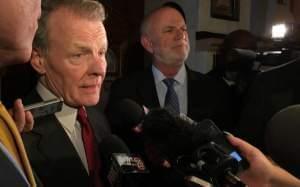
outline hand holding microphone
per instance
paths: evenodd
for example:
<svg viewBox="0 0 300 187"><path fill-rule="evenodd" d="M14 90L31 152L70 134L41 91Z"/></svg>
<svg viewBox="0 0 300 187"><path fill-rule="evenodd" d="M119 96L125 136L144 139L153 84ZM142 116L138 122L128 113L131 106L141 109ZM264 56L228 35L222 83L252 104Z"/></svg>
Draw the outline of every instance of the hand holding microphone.
<svg viewBox="0 0 300 187"><path fill-rule="evenodd" d="M259 150L245 141L231 135L232 136L228 136L229 141L240 150L243 155L249 160L250 165L249 169L246 170L239 174L241 178L248 186L275 186L296 187L300 187L300 180L283 169L273 163Z"/></svg>

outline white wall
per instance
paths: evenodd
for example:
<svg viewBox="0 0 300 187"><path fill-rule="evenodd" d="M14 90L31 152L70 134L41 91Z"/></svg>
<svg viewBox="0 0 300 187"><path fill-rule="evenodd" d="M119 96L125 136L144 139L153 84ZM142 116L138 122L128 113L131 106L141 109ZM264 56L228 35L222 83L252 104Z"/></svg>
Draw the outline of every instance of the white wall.
<svg viewBox="0 0 300 187"><path fill-rule="evenodd" d="M250 30L251 0L240 0L240 4L239 21L233 21L221 19L213 18L212 19L210 11L211 9L211 0L198 0L199 2L198 14L199 18L198 19L197 30L200 31L210 31L208 32L227 34L235 30L239 29L243 29ZM205 51L195 50L195 59L192 66L195 70L205 73L211 70L213 65L213 60L214 52L210 51Z"/></svg>
<svg viewBox="0 0 300 187"><path fill-rule="evenodd" d="M252 0L251 10L250 25L250 31L255 35L260 36L264 36L266 32L266 22L269 10L268 0ZM272 0L270 0L274 2L276 1Z"/></svg>

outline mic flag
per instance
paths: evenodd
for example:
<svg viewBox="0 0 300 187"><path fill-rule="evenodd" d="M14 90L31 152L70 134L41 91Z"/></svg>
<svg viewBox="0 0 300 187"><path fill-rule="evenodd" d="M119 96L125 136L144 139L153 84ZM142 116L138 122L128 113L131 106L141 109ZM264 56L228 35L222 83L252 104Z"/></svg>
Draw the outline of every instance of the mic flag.
<svg viewBox="0 0 300 187"><path fill-rule="evenodd" d="M105 175L106 175L111 187L126 187L128 186L133 187L144 186L140 184L142 184L145 180L149 171L146 167L142 159L136 155L131 154L128 148L122 140L115 135L111 135L104 139L102 141L100 145L101 149L101 158L103 159L103 163L105 170Z"/></svg>

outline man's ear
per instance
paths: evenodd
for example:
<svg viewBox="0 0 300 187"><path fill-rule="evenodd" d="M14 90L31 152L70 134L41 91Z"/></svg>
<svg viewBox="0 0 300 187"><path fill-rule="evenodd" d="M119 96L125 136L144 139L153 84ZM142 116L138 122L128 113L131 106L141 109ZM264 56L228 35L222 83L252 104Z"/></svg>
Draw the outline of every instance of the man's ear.
<svg viewBox="0 0 300 187"><path fill-rule="evenodd" d="M31 65L38 73L42 75L43 74L46 72L45 65L45 58L41 51L42 50L37 49L33 49L30 64L31 62Z"/></svg>
<svg viewBox="0 0 300 187"><path fill-rule="evenodd" d="M153 47L152 43L148 37L146 36L141 36L141 37L140 41L142 45L149 53L153 54Z"/></svg>

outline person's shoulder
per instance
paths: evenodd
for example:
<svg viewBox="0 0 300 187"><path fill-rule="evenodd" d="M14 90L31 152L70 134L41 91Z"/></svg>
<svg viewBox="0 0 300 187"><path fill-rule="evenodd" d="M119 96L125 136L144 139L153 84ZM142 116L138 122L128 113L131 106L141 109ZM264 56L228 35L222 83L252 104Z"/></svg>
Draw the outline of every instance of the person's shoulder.
<svg viewBox="0 0 300 187"><path fill-rule="evenodd" d="M152 75L152 70L148 68L140 71L137 71L131 74L126 75L128 76L123 77L123 79L132 80L137 80L137 78L141 78L146 77L150 75Z"/></svg>
<svg viewBox="0 0 300 187"><path fill-rule="evenodd" d="M7 112L6 108L2 103L0 99L0 114L3 114L5 112L6 113Z"/></svg>
<svg viewBox="0 0 300 187"><path fill-rule="evenodd" d="M213 75L208 73L206 74L199 72L188 69L187 71L188 75L188 77L190 80L201 81L205 82L209 84L216 85L223 85L223 83L224 81L218 77L214 76Z"/></svg>
<svg viewBox="0 0 300 187"><path fill-rule="evenodd" d="M112 86L124 86L128 85L137 84L143 80L148 78L151 77L151 72L148 71L150 70L143 70L145 71L141 71L135 72L119 78L113 81Z"/></svg>
<svg viewBox="0 0 300 187"><path fill-rule="evenodd" d="M192 70L187 67L186 68L187 75L190 80L193 80L202 79L206 77L206 75L200 72Z"/></svg>

